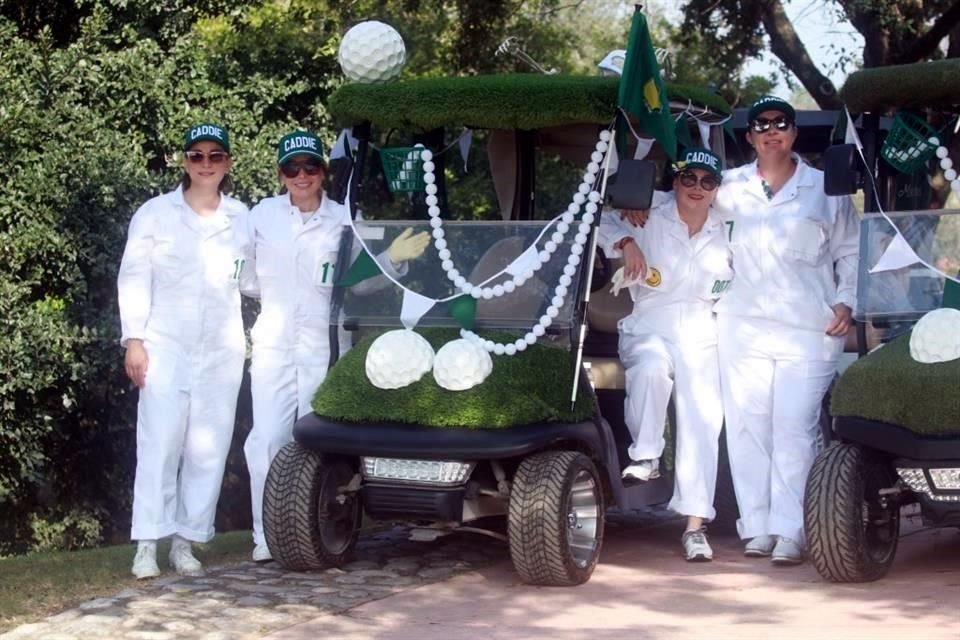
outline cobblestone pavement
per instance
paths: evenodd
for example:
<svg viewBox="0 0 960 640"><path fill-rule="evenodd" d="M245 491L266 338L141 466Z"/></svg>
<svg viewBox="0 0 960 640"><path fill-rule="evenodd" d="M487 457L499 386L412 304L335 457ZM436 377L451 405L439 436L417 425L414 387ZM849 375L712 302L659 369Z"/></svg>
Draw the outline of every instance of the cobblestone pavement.
<svg viewBox="0 0 960 640"><path fill-rule="evenodd" d="M464 533L447 536L432 542L411 542L405 532L399 529L372 535L358 540L354 561L343 568L307 573L286 572L275 563L257 564L247 562L208 570L204 578L165 576L145 583L142 588L124 590L111 597L94 599L36 623L23 625L1 636L5 640L74 640L94 638L137 640L241 640L259 638L264 634L329 613L335 613L415 587L447 578L456 573L508 558L507 544L486 536Z"/></svg>

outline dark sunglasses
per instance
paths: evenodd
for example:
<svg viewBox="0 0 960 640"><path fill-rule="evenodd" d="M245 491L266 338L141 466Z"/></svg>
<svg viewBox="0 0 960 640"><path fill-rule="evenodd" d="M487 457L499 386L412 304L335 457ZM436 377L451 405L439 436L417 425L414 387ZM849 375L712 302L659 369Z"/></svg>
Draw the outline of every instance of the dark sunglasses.
<svg viewBox="0 0 960 640"><path fill-rule="evenodd" d="M298 176L301 170L305 172L307 176L317 176L323 169L323 165L318 161L294 162L286 162L280 165L280 169L283 175L288 178L294 178Z"/></svg>
<svg viewBox="0 0 960 640"><path fill-rule="evenodd" d="M750 124L752 131L758 133L762 133L768 131L773 126L779 131L787 131L794 124L792 120L784 116L783 116L772 119L760 118L754 119Z"/></svg>
<svg viewBox="0 0 960 640"><path fill-rule="evenodd" d="M677 176L681 185L687 188L691 188L695 186L699 183L700 187L705 191L712 191L718 188L721 182L719 178L709 174L698 179L694 173L688 171L679 173Z"/></svg>
<svg viewBox="0 0 960 640"><path fill-rule="evenodd" d="M195 150L189 150L184 152L185 158L194 164L202 164L206 158L212 164L220 164L224 162L229 158L229 154L223 151L213 151L208 153L206 152Z"/></svg>

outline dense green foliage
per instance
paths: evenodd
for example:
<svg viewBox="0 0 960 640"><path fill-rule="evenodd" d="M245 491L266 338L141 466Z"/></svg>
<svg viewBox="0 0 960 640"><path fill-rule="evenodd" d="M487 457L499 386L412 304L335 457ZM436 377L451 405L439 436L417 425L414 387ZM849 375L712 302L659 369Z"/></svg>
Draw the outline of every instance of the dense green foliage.
<svg viewBox="0 0 960 640"><path fill-rule="evenodd" d="M566 349L537 344L512 357L495 358L493 371L483 383L466 391L452 392L440 387L429 372L416 382L404 388L387 390L373 386L366 377L365 368L366 355L376 336L367 336L335 364L315 396L313 406L315 413L338 421L359 422L402 422L435 427L502 428L539 422L578 422L589 418L594 412L592 397L582 377L576 405L571 410L570 397L573 381L573 359ZM437 349L460 336L457 329L417 329ZM481 332L484 338L513 341L517 336Z"/></svg>
<svg viewBox="0 0 960 640"><path fill-rule="evenodd" d="M920 434L960 436L960 396L957 392L957 382L960 378L960 360L931 364L915 362L910 355L909 346L910 333L895 339L885 346L853 363L838 380L832 392L831 413L836 416L856 416L902 426Z"/></svg>

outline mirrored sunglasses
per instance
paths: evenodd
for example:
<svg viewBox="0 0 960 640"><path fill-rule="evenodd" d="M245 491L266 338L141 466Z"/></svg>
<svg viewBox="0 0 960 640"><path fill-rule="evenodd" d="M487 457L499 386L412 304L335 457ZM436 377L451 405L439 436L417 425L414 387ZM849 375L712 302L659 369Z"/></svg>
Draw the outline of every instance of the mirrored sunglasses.
<svg viewBox="0 0 960 640"><path fill-rule="evenodd" d="M283 175L288 178L294 178L298 176L301 170L309 176L317 176L323 169L323 164L315 160L314 161L296 162L285 162L279 166Z"/></svg>
<svg viewBox="0 0 960 640"><path fill-rule="evenodd" d="M206 158L210 164L221 164L229 158L229 154L223 151L216 151L206 152L195 150L189 150L184 152L185 159L194 164L202 164Z"/></svg>
<svg viewBox="0 0 960 640"><path fill-rule="evenodd" d="M694 173L688 171L677 174L681 185L687 188L691 188L699 184L702 190L707 191L712 191L719 187L721 180L713 175L705 175L698 179Z"/></svg>
<svg viewBox="0 0 960 640"><path fill-rule="evenodd" d="M751 130L757 133L762 133L768 131L772 127L776 128L779 131L786 131L794 124L792 120L784 116L781 116L773 119L761 118L754 119L751 123Z"/></svg>

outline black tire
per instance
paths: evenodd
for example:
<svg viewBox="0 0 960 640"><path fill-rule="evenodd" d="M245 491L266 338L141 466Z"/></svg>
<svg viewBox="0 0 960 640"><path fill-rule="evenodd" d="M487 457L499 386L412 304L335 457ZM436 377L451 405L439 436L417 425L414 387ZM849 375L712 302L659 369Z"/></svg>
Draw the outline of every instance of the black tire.
<svg viewBox="0 0 960 640"><path fill-rule="evenodd" d="M736 524L739 517L739 511L731 473L726 437L725 428L721 433L719 441L719 451L714 502L715 516L709 527L711 531L723 534L731 534L736 533Z"/></svg>
<svg viewBox="0 0 960 640"><path fill-rule="evenodd" d="M338 489L348 484L354 475L352 468L342 460L328 459L293 442L284 446L273 460L265 484L263 507L264 530L267 544L274 559L286 569L300 571L343 565L349 558L356 543L360 512L359 498L354 494L340 494Z"/></svg>
<svg viewBox="0 0 960 640"><path fill-rule="evenodd" d="M845 444L837 444L827 448L817 456L807 480L804 503L805 528L811 560L822 577L833 582L865 582L879 579L887 573L895 557L899 534L899 506L895 501L885 508L881 503L878 490L896 485L896 474L888 463L856 446Z"/></svg>
<svg viewBox="0 0 960 640"><path fill-rule="evenodd" d="M594 464L590 458L576 451L546 451L529 456L523 460L513 477L508 510L508 533L510 554L514 566L523 581L529 584L549 586L571 586L585 583L590 577L598 560L604 534L605 503L602 481Z"/></svg>

